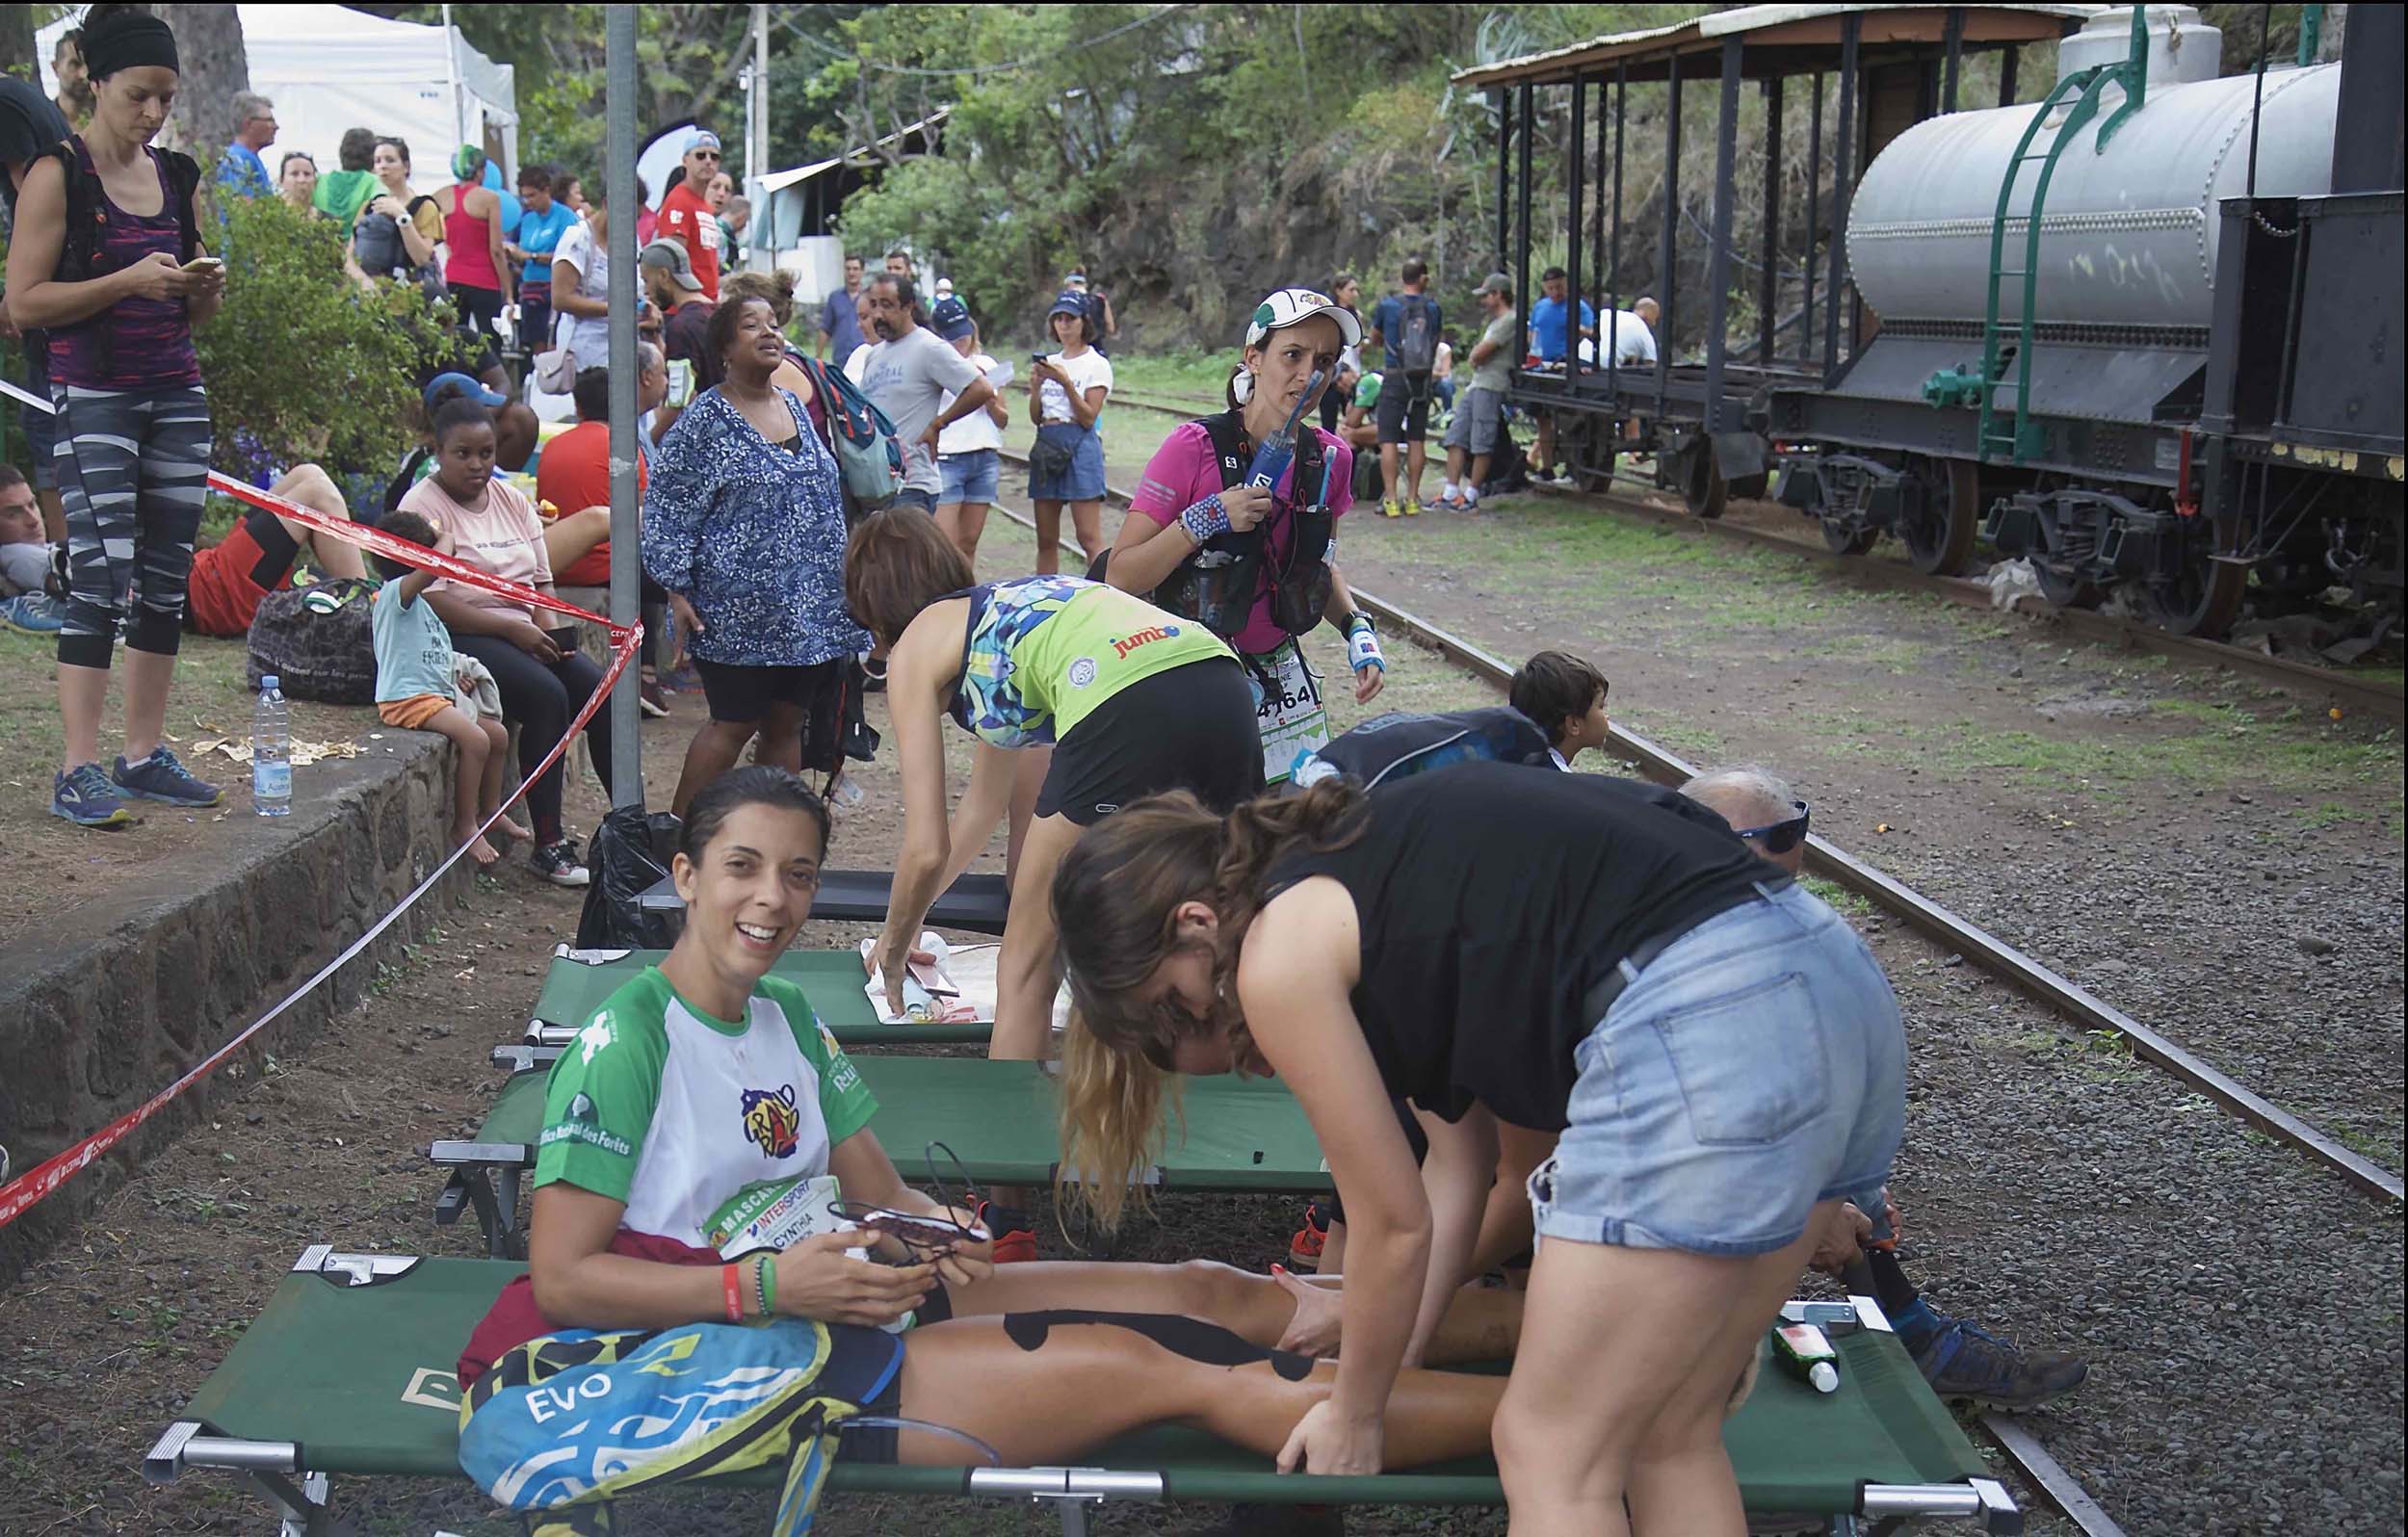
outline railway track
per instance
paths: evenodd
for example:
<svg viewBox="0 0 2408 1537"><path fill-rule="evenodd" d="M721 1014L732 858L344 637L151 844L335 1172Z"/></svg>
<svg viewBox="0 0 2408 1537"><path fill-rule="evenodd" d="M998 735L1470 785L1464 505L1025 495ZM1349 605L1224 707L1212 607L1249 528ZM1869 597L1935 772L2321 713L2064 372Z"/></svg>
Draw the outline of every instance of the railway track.
<svg viewBox="0 0 2408 1537"><path fill-rule="evenodd" d="M2408 690L2402 684L2268 655L2243 646L2178 635L2144 622L2080 609L2057 610L2024 602L2012 612L2028 621L2055 628L2073 638L2251 677L2350 714L2364 714L2395 724L2408 724ZM1861 588L1926 593L1965 608L1992 609L1989 587L1979 582L1925 575L1894 559L1835 554L1816 542L1742 523L1696 518L1681 508L1651 502L1655 486L1617 471L1617 489L1604 493L1570 493L1540 487L1541 494L1584 496L1618 513L1698 536L1773 549L1808 561ZM1119 392L1113 403L1184 418L1217 408L1217 403L1151 400Z"/></svg>

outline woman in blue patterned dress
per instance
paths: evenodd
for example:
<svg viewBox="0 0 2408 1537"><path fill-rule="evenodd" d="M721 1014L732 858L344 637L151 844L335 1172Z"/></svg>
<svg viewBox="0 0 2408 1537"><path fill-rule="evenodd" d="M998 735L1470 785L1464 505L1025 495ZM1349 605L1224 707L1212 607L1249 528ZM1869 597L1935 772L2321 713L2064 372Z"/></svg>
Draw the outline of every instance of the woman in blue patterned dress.
<svg viewBox="0 0 2408 1537"><path fill-rule="evenodd" d="M642 514L642 560L646 573L667 591L704 688L711 717L688 747L672 807L682 817L694 793L736 763L747 740L759 734L758 762L830 776L840 768L844 663L871 642L846 613L843 574L846 534L838 468L797 397L771 381L786 352L770 303L757 298L732 299L713 313L704 340L724 370L722 382L700 396L670 430L654 459Z"/></svg>

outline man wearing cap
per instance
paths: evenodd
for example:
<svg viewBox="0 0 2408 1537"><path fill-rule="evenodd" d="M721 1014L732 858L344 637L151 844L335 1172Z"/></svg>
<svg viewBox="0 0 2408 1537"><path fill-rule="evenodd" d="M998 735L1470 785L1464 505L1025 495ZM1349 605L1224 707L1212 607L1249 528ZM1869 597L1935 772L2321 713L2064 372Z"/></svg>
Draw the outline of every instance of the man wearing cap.
<svg viewBox="0 0 2408 1537"><path fill-rule="evenodd" d="M1512 281L1503 273L1491 273L1474 292L1486 318L1484 331L1471 352L1472 376L1444 438L1448 460L1440 506L1450 511L1475 511L1491 455L1504 431L1502 410L1514 355L1516 324L1512 311Z"/></svg>
<svg viewBox="0 0 2408 1537"><path fill-rule="evenodd" d="M690 143L681 161L684 177L663 195L653 235L655 240L671 239L682 243L700 295L714 306L718 302L720 283L720 230L717 217L701 196L720 169L721 145L717 134L703 129Z"/></svg>
<svg viewBox="0 0 2408 1537"><path fill-rule="evenodd" d="M894 426L904 456L903 484L895 505L916 505L932 514L943 489L936 456L943 428L990 404L994 391L980 370L922 323L928 319L912 279L890 272L877 274L867 286L872 327L877 339L864 368L862 390Z"/></svg>
<svg viewBox="0 0 2408 1537"><path fill-rule="evenodd" d="M686 245L663 236L642 247L639 256L646 295L663 314L662 341L670 375L669 394L654 419L656 444L694 395L719 384L722 362L712 354L705 338L715 303L706 297Z"/></svg>
<svg viewBox="0 0 2408 1537"><path fill-rule="evenodd" d="M937 447L941 488L935 509L936 523L973 564L986 513L997 494L1003 430L1008 421L1008 409L998 390L986 406L957 417L940 430ZM978 328L962 300L949 295L938 300L931 309L929 327L994 385L1001 364L978 347ZM949 392L940 403L940 410L953 406L955 398Z"/></svg>

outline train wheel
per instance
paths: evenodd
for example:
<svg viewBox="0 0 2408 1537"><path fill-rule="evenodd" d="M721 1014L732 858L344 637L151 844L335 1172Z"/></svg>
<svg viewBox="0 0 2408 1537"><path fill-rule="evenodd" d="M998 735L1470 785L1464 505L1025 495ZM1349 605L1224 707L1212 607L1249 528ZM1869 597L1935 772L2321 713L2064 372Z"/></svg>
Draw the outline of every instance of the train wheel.
<svg viewBox="0 0 2408 1537"><path fill-rule="evenodd" d="M2060 609L2091 607L2098 601L2099 591L2095 585L2077 576L2062 573L2043 556L2035 555L2030 560L2044 600L2054 608Z"/></svg>
<svg viewBox="0 0 2408 1537"><path fill-rule="evenodd" d="M1609 447L1599 456L1594 453L1586 459L1573 462L1571 471L1578 488L1586 493L1601 494L1610 490L1613 482L1616 454Z"/></svg>
<svg viewBox="0 0 2408 1537"><path fill-rule="evenodd" d="M2215 560L2202 550L2189 560L2177 580L2148 585L2145 602L2153 623L2175 634L2219 639L2239 616L2248 588L2249 567L2236 562Z"/></svg>
<svg viewBox="0 0 2408 1537"><path fill-rule="evenodd" d="M1879 530L1851 530L1841 524L1826 521L1820 524L1822 538L1826 548L1835 554L1848 556L1863 555L1871 550L1879 538Z"/></svg>
<svg viewBox="0 0 2408 1537"><path fill-rule="evenodd" d="M1982 516L1976 466L1969 460L1918 460L1916 468L1925 489L1922 513L1900 518L1898 532L1916 569L1927 575L1955 576L1961 572L1971 555Z"/></svg>
<svg viewBox="0 0 2408 1537"><path fill-rule="evenodd" d="M1715 461L1711 442L1700 439L1692 449L1693 457L1683 489L1685 505L1691 514L1705 520L1720 519L1725 510L1729 489Z"/></svg>

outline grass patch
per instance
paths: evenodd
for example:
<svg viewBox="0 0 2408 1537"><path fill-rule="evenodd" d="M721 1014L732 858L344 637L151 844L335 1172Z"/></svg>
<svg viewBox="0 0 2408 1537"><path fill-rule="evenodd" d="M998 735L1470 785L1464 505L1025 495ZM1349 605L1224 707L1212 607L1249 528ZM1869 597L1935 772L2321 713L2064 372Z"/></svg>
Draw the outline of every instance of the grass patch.
<svg viewBox="0 0 2408 1537"><path fill-rule="evenodd" d="M64 744L54 686L56 639L0 630L0 673L14 681L0 695L0 789L41 792L43 803ZM253 700L247 679L247 645L242 641L217 641L187 635L180 651L168 709L167 733L179 747L196 739L196 719L223 729L206 735L246 733ZM100 733L104 756L118 750L110 743L122 733L122 680L112 685ZM215 764L222 771L235 768L221 757ZM374 721L373 712L354 712L364 721Z"/></svg>
<svg viewBox="0 0 2408 1537"><path fill-rule="evenodd" d="M1232 353L1181 350L1140 356L1112 356L1115 387L1165 401L1219 401L1236 359Z"/></svg>
<svg viewBox="0 0 2408 1537"><path fill-rule="evenodd" d="M1806 889L1835 910L1851 919L1860 919L1873 915L1877 909L1870 899L1851 890L1824 877L1808 875L1799 878Z"/></svg>

